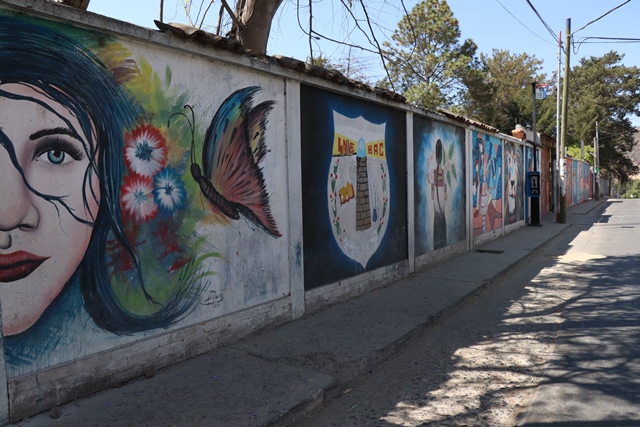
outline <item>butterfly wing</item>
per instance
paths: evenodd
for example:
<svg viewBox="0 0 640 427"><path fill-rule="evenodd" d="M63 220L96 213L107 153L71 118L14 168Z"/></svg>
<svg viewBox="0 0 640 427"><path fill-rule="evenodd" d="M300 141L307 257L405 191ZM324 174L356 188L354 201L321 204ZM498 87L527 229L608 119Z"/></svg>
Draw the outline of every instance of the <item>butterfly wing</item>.
<svg viewBox="0 0 640 427"><path fill-rule="evenodd" d="M203 150L203 175L209 178L213 186L233 208L270 235L276 237L281 236L271 212L268 195L259 163L267 152L264 138L268 112L273 108L274 102L268 101L253 108L253 95L261 88L253 86L236 91L223 102L216 114L206 134Z"/></svg>

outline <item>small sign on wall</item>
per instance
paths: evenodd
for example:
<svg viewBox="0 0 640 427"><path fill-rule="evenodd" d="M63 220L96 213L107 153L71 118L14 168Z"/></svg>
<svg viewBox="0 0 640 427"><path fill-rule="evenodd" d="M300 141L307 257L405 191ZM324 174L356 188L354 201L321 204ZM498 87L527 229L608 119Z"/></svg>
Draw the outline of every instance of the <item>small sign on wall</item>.
<svg viewBox="0 0 640 427"><path fill-rule="evenodd" d="M527 172L526 177L527 177L526 182L526 189L527 197L540 197L541 186L540 173L536 171L534 172Z"/></svg>

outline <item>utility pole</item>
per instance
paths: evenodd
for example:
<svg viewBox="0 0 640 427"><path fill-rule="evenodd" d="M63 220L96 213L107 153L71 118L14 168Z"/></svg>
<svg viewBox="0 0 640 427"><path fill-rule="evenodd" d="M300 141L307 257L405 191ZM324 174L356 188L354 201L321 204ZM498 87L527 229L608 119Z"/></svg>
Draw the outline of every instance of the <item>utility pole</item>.
<svg viewBox="0 0 640 427"><path fill-rule="evenodd" d="M565 55L565 68L563 85L562 104L562 119L560 155L560 173L559 177L560 185L560 208L556 218L557 223L566 223L567 214L565 176L566 162L565 153L564 155L567 135L568 98L568 90L570 65L570 48L571 26L571 19L567 17L566 24Z"/></svg>
<svg viewBox="0 0 640 427"><path fill-rule="evenodd" d="M596 165L596 137L594 137L593 140L593 155L592 153L593 161L593 177L592 182L593 196L594 201L596 196L595 197L597 186Z"/></svg>
<svg viewBox="0 0 640 427"><path fill-rule="evenodd" d="M596 120L596 130L594 160L595 184L594 190L595 194L595 200L600 200L599 179L599 130L598 123Z"/></svg>
<svg viewBox="0 0 640 427"><path fill-rule="evenodd" d="M561 112L561 95L560 91L561 73L562 36L562 32L560 30L558 40L558 67L556 93L556 140L555 147L556 153L554 165L553 200L554 201L553 210L557 215L559 211L559 198L560 193L559 189L560 183L559 177L560 165L560 153L559 146L560 140L561 118L560 120Z"/></svg>

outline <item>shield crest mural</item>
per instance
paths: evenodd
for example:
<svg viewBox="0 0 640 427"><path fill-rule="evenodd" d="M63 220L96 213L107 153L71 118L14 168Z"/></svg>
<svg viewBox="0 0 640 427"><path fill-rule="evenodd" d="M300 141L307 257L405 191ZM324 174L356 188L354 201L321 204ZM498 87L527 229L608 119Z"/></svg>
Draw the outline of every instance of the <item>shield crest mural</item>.
<svg viewBox="0 0 640 427"><path fill-rule="evenodd" d="M389 211L389 181L385 147L385 123L375 125L362 117L350 118L333 111L334 124L333 149L327 184L327 200L333 235L337 244L345 255L366 267L369 260L378 248L387 227Z"/></svg>

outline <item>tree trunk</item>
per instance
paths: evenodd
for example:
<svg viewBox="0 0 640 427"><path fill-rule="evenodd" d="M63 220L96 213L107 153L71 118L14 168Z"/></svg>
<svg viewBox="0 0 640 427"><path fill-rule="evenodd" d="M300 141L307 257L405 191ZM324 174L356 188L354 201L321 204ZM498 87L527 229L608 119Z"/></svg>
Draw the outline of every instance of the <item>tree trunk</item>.
<svg viewBox="0 0 640 427"><path fill-rule="evenodd" d="M245 49L249 49L253 55L265 55L272 21L276 12L283 0L238 0L236 7L236 15L243 27L238 29L236 24L234 24L231 31L232 36L240 41L243 45Z"/></svg>

